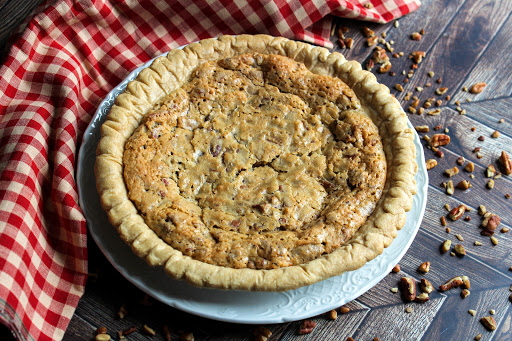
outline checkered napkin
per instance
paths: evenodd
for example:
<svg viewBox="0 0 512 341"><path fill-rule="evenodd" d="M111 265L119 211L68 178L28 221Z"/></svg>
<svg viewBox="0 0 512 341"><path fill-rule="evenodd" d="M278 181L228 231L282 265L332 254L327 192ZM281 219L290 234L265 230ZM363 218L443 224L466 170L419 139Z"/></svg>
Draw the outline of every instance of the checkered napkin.
<svg viewBox="0 0 512 341"><path fill-rule="evenodd" d="M386 22L415 10L419 5L419 0L288 0L236 0L120 1L108 0L46 1L28 23L27 28L14 44L0 71L0 321L8 326L18 339L57 340L61 339L84 290L87 272L86 223L79 206L75 175L75 162L82 135L103 97L137 66L170 49L190 42L223 34L264 33L301 40L332 48L329 38L332 15L378 22Z"/></svg>

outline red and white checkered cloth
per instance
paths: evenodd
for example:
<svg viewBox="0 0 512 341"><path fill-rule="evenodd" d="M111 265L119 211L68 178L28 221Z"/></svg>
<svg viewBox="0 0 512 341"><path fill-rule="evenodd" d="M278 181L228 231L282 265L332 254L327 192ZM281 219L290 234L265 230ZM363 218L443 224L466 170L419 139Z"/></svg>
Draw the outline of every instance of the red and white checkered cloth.
<svg viewBox="0 0 512 341"><path fill-rule="evenodd" d="M197 0L158 1L66 0L46 2L28 24L26 29L13 46L0 70L0 321L8 326L18 339L57 340L61 339L83 292L87 273L86 223L79 206L74 172L78 147L83 133L102 98L132 70L152 58L172 48L198 40L223 34L264 33L305 41L332 48L329 39L332 15L384 23L411 12L420 5L418 0L277 0L219 1Z"/></svg>

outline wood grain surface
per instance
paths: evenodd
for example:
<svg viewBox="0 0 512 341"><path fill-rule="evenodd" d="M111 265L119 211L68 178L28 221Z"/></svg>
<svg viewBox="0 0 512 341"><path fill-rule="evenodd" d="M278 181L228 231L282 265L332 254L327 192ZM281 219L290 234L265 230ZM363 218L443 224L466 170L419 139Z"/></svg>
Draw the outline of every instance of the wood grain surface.
<svg viewBox="0 0 512 341"><path fill-rule="evenodd" d="M512 228L512 192L512 177L504 175L494 179L494 188L488 189L485 171L489 165L494 165L498 171L504 172L497 159L503 150L512 155L512 38L512 0L424 0L419 10L398 20L399 26L392 23L381 25L335 18L336 28L343 26L350 28L344 37L355 39L352 49L341 48L336 33L332 38L336 50L366 66L375 47L368 47L361 30L366 26L388 42L396 53L403 52L403 56L395 58L388 52L392 66L390 73L378 74L378 64L372 69L380 82L387 85L406 110L417 96L419 107L432 97L435 103L422 114L408 114L413 126L427 125L430 131L419 136L445 133L451 137L450 145L439 148L445 156L437 157L424 140L425 159L437 159L438 165L429 171L429 186L427 207L421 227L412 245L400 262L401 272L390 274L363 295L346 305L351 310L332 321L326 315L311 317L318 324L311 334L299 335L301 321L265 326L273 332L269 340L346 340L349 336L356 340L454 340L472 340L481 333L481 340L512 340L512 303L510 299L512 280L512 232L500 233L501 227ZM163 326L167 326L174 341L191 331L196 340L254 340L253 331L257 326L225 323L198 317L169 307L148 297L122 277L108 262L89 237L90 276L83 296L65 336L64 340L92 340L98 327L105 326L115 341L119 339L117 332L135 326L136 332L127 336L128 340L165 340ZM470 296L462 300L459 288L443 292L435 290L427 303L405 303L399 293L393 293L389 289L399 286L400 277L407 276L416 280L427 279L437 288L451 278L459 275L468 275L471 281ZM477 212L481 204L501 218L501 224L495 234L499 244L494 245L489 237L480 234L482 218ZM462 180L469 180L473 187L466 190L455 189L454 195L447 195L443 185L448 179L443 170L457 166L461 171L451 178L455 184ZM3 9L13 5L13 1L0 0L0 41L5 42L6 33L13 30ZM440 246L445 239L462 245L467 253L464 258L440 253ZM453 207L463 204L472 209L456 222L448 219L445 203ZM498 329L490 333L480 322L480 317L489 316L492 308ZM412 51L424 51L426 55L416 67L408 56ZM488 83L481 93L473 94L463 90L478 82ZM16 18L24 17L39 1L26 1ZM425 261L431 262L431 270L425 275L416 270ZM145 324L154 329L157 334L150 338L140 331ZM123 304L129 312L125 318L119 319L116 315ZM419 42L411 39L411 34L423 30L424 34ZM462 169L470 161L476 166L471 174ZM440 108L440 115L432 116L425 113ZM442 96L435 93L440 87L448 88ZM447 217L447 227L441 225L441 216ZM395 89L396 84L403 85L403 93ZM461 155L465 159L462 165L456 164ZM474 317L467 312L471 309L477 311ZM494 131L499 131L499 138L492 137Z"/></svg>

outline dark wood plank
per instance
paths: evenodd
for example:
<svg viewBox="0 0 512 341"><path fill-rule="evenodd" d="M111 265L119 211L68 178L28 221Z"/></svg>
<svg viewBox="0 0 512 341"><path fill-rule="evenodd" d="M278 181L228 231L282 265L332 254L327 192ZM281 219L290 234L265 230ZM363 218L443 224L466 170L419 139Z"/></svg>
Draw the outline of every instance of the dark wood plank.
<svg viewBox="0 0 512 341"><path fill-rule="evenodd" d="M509 306L506 311L505 315L502 319L500 325L500 327L496 332L493 338L494 341L503 341L510 340L510 335L512 335L512 306Z"/></svg>
<svg viewBox="0 0 512 341"><path fill-rule="evenodd" d="M512 137L512 110L509 109L512 107L512 97L504 98L492 100L483 100L476 102L466 103L468 102L461 103L461 108L465 109L467 113L467 116L494 130L498 131L502 134L506 134L507 136ZM500 123L500 119L504 119L505 121Z"/></svg>
<svg viewBox="0 0 512 341"><path fill-rule="evenodd" d="M20 29L20 26L31 13L43 0L26 0L22 1L14 0L4 0L0 2L0 63L2 63L7 52L11 45L8 40L12 33Z"/></svg>
<svg viewBox="0 0 512 341"><path fill-rule="evenodd" d="M370 289L363 295L358 298L357 301L373 309L380 306L402 304L403 301L400 295L400 292L396 293L391 292L390 288L398 288L400 283L400 278L409 275L402 271L396 273L391 273L386 276L376 285Z"/></svg>
<svg viewBox="0 0 512 341"><path fill-rule="evenodd" d="M479 321L481 317L490 316L489 310L494 309L497 314L493 315L499 325L504 320L510 321L510 303L507 298L508 296L508 288L501 287L496 289L484 290L475 290L471 289L471 295L465 299L461 299L458 293L460 289L454 289L458 294L448 296L443 305L443 309L440 309L428 331L429 340L472 340L478 334L482 334L482 340L489 340L493 339L494 334L486 330ZM471 309L477 311L474 318L467 311ZM507 338L502 340L510 339L510 333ZM454 325L459 327L454 329Z"/></svg>
<svg viewBox="0 0 512 341"><path fill-rule="evenodd" d="M464 101L468 98L473 100L477 100L510 96L512 93L512 80L510 76L510 66L512 63L512 54L503 51L511 51L512 47L512 39L510 39L512 32L512 15L507 20L494 38L491 43L463 83L468 89L474 84L478 82L484 82L488 84L480 94L471 94L467 92L459 92L454 95L452 99L452 103L457 100Z"/></svg>
<svg viewBox="0 0 512 341"><path fill-rule="evenodd" d="M347 19L336 19L337 26L350 26L350 31L344 35L355 40L353 49L341 49L337 41L337 36L332 38L336 51L344 54L347 59L360 61L364 66L375 47L367 47L366 40L362 33L363 27L367 27L374 31L376 36L382 37L382 32L386 34L385 40L389 42L393 40L395 52L403 51L406 54L400 59L390 58L393 65L392 70L399 74L407 57L410 52L433 45L456 14L465 0L450 1L440 0L427 0L422 2L422 6L416 11L407 15L406 17L398 19L399 27L395 27L393 22L383 25L365 22L360 22ZM423 28L430 27L429 31L420 42L412 41L410 38L411 33L419 31ZM381 75L376 73L379 81L391 86L396 79L387 75ZM441 12L436 12L429 10L432 8L444 8ZM381 43L377 45L384 47ZM372 71L376 72L376 68Z"/></svg>
<svg viewBox="0 0 512 341"><path fill-rule="evenodd" d="M481 290L499 287L503 286L510 282L511 278L493 268L493 267L479 260L469 252L466 256L462 257L452 256L448 253L444 254L440 253L439 248L441 244L446 238L433 237L430 233L425 232L421 229L418 233L410 249L403 258L400 264L402 270L406 273L419 279L426 278L437 288L451 278L461 275L466 275L470 278L472 288ZM425 261L431 262L430 271L426 274L422 274L417 271L418 266ZM453 291L445 292L446 295L459 294ZM512 260L509 255L508 260Z"/></svg>
<svg viewBox="0 0 512 341"><path fill-rule="evenodd" d="M65 333L63 340L92 340L96 333L96 328L80 317L76 313L72 318ZM108 335L114 336L111 330L106 332L110 334Z"/></svg>
<svg viewBox="0 0 512 341"><path fill-rule="evenodd" d="M360 326L369 311L369 309L356 302L352 302L346 305L351 310L345 314L340 314L338 309L338 318L335 320L329 320L325 314L311 319L317 323L317 325L311 334L300 335L299 330L301 322L296 322L292 323L291 327L285 332L280 340L333 340L337 339L344 340L349 336L353 335Z"/></svg>
<svg viewBox="0 0 512 341"><path fill-rule="evenodd" d="M510 247L512 235L496 232L495 235L501 243L495 246L491 242L489 237L481 236L479 226L481 222L481 218L475 210L464 215L471 217L471 221L466 221L463 219L454 222L447 218L448 227L450 228L450 233L447 233L445 227L440 224L440 216L446 216L447 212L443 207L446 202L452 207L462 203L454 198L446 198L444 194L430 189L428 203L421 229L426 233L436 238L431 238L434 247L429 254L437 262L451 257L447 255L441 256L439 251L439 247L444 240L448 239L452 241L452 245L457 244L463 245L468 255L500 272L509 279L512 279L512 273L508 270L512 263L512 251ZM475 263L475 267L471 271L479 272L484 269ZM475 240L481 242L481 246L474 245ZM455 235L461 235L464 240L460 241ZM456 266L458 258L451 261ZM424 238L420 236L417 238Z"/></svg>
<svg viewBox="0 0 512 341"><path fill-rule="evenodd" d="M372 340L375 336L382 340L419 340L423 337L429 326L443 304L445 297L440 295L423 304L413 303L385 306L373 309L367 314L366 318L365 325L369 327L359 329L353 337L357 340ZM413 312L407 313L406 308L411 308ZM430 337L425 338L430 340Z"/></svg>
<svg viewBox="0 0 512 341"><path fill-rule="evenodd" d="M461 88L464 79L470 72L489 45L492 39L507 19L511 10L512 2L505 0L497 1L487 0L485 1L466 1L440 36L432 45L426 45L423 50L417 45L410 43L412 47L403 50L409 53L414 50L422 50L427 52L426 56L415 71L414 75L404 87L406 92L413 91L417 86L424 87L427 82L432 82L432 86L424 90L421 94L420 99L425 100L435 95L435 90L441 86L449 88L445 95L454 96ZM424 28L428 32L432 30L437 31L436 27L430 24ZM444 7L436 7L443 8L442 12L429 8L434 15L442 14ZM432 81L440 77L442 78L442 86ZM434 79L428 77L428 71L435 71ZM409 70L412 63L410 62L400 69ZM399 98L404 98L402 93Z"/></svg>
<svg viewBox="0 0 512 341"><path fill-rule="evenodd" d="M459 156L450 150L444 150L444 157L440 158L435 157L431 151L426 151L426 157L436 159L438 164L435 168L430 170L429 174L431 186L444 194L437 209L442 209L444 204L449 202L450 198L454 198L463 203L476 210L482 204L491 211L499 215L503 224L512 225L512 200L506 199L505 194L509 193L512 194L512 181L507 175L495 180L495 188L489 190L486 186L489 179L485 175L486 168L475 163L475 170L471 173L464 171L463 166L459 166L456 162ZM467 190L455 189L454 193L451 197L445 193L442 183L451 179L456 186L461 180L467 180L472 184L471 188ZM460 170L458 174L450 178L445 175L444 171L455 166ZM469 159L464 165L470 162L475 160ZM497 166L496 162L492 162L493 166ZM470 178L470 174L474 174L474 178Z"/></svg>

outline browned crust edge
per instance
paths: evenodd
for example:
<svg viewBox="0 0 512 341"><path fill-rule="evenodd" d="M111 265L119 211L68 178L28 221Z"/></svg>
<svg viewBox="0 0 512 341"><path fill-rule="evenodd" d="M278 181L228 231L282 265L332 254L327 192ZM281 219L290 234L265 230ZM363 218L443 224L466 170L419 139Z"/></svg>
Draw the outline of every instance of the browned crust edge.
<svg viewBox="0 0 512 341"><path fill-rule="evenodd" d="M162 266L169 275L177 279L185 279L193 285L226 289L269 291L284 291L312 284L347 271L355 270L382 253L383 249L389 246L405 223L405 213L411 209L416 187L414 178L417 168L415 161L414 133L407 125L407 119L398 102L390 95L387 87L378 83L374 75L362 69L360 64L354 61L347 61L341 54L300 42L266 35L242 35L238 36L224 36L191 44L181 50L173 50L165 57L158 58L135 79L117 99L101 129L101 139L98 146L95 168L97 187L103 208L107 211L111 223L118 231L122 239L131 246L133 252L153 266ZM122 162L125 142L137 127L145 114L155 102L184 83L190 73L201 61L218 59L249 52L284 55L303 63L313 72L338 77L352 88L373 120L379 128L388 162L388 171L385 189L373 213L349 242L332 253L302 265L270 270L235 269L217 266L194 260L169 246L148 227L130 200L124 183Z"/></svg>

